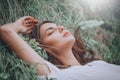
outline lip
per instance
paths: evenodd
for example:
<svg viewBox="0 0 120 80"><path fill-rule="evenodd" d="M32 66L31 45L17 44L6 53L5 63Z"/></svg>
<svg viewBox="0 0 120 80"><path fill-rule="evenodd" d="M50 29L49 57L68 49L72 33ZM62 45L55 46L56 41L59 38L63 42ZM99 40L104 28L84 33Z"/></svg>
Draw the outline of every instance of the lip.
<svg viewBox="0 0 120 80"><path fill-rule="evenodd" d="M71 35L71 33L67 31L65 31L63 37L67 37Z"/></svg>

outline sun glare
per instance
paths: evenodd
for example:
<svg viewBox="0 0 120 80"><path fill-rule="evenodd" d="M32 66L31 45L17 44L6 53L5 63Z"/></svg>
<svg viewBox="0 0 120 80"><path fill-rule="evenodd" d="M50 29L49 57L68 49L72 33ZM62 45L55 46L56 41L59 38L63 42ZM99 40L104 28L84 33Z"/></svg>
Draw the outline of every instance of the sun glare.
<svg viewBox="0 0 120 80"><path fill-rule="evenodd" d="M108 0L84 0L90 7L91 10L95 10L97 8L101 7L101 8L105 6L106 5L107 5Z"/></svg>

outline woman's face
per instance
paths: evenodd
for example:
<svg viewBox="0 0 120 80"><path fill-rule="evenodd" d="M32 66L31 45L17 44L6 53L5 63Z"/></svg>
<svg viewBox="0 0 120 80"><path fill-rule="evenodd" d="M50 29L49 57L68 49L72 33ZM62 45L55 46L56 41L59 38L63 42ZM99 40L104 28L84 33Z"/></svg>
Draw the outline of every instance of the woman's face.
<svg viewBox="0 0 120 80"><path fill-rule="evenodd" d="M75 39L70 32L63 27L64 26L57 25L54 23L47 23L43 24L40 28L40 36L42 40L42 43L49 46L55 47L61 50L68 48L72 48L73 44L74 46Z"/></svg>

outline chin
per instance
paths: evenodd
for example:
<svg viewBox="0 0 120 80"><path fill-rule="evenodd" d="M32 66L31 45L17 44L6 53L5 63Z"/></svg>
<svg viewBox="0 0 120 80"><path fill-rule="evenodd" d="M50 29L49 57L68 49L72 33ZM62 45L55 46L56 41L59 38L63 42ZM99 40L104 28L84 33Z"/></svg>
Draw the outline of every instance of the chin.
<svg viewBox="0 0 120 80"><path fill-rule="evenodd" d="M67 47L72 48L75 42L75 38L73 36L69 36L69 37L64 38L59 41L61 42L59 42L57 47L61 49L66 48Z"/></svg>
<svg viewBox="0 0 120 80"><path fill-rule="evenodd" d="M75 42L75 38L72 36L68 38L66 42L66 45L69 46L73 46Z"/></svg>
<svg viewBox="0 0 120 80"><path fill-rule="evenodd" d="M73 46L75 42L75 38L74 37L71 41L72 46Z"/></svg>

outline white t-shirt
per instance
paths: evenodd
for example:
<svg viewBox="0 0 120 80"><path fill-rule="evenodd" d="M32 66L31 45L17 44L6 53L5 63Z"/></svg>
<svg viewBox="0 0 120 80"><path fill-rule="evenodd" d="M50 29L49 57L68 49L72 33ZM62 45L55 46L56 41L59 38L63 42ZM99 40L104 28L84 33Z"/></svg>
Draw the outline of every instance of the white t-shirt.
<svg viewBox="0 0 120 80"><path fill-rule="evenodd" d="M72 66L68 68L64 69L60 69L55 66L51 63L47 61L46 62L50 69L51 73L52 74L48 75L48 78L56 78L56 80L120 80L120 66L112 64L110 64L100 60L96 61L94 61L87 64L83 66L79 65L81 66ZM44 77L40 77L41 79L39 80L45 80Z"/></svg>

